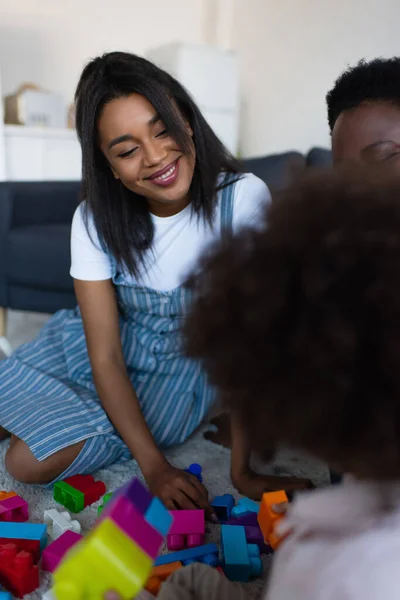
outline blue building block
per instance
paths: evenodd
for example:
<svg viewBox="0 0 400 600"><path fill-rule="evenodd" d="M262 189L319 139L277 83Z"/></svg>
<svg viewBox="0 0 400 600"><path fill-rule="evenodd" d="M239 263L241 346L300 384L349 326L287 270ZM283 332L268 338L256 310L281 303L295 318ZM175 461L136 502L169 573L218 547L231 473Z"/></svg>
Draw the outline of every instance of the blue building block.
<svg viewBox="0 0 400 600"><path fill-rule="evenodd" d="M214 544L207 544L198 547L175 552L168 554L159 556L155 562L155 566L165 565L174 562L179 561L186 565L196 562L201 562L215 567L219 563L218 556L218 547Z"/></svg>
<svg viewBox="0 0 400 600"><path fill-rule="evenodd" d="M172 516L164 506L158 498L154 497L151 502L145 514L145 520L150 524L165 538L170 528L172 524L173 518Z"/></svg>
<svg viewBox="0 0 400 600"><path fill-rule="evenodd" d="M194 476L202 483L202 469L201 465L197 463L193 463L185 471L193 475Z"/></svg>
<svg viewBox="0 0 400 600"><path fill-rule="evenodd" d="M260 509L260 505L249 498L244 497L239 500L237 504L232 510L232 516L236 517L243 516L244 514L253 512L258 514Z"/></svg>
<svg viewBox="0 0 400 600"><path fill-rule="evenodd" d="M40 548L42 552L47 544L47 526L43 524L24 523L14 522L0 522L0 538L9 539L37 540L40 541Z"/></svg>
<svg viewBox="0 0 400 600"><path fill-rule="evenodd" d="M221 525L221 548L224 560L224 572L228 578L235 581L246 582L252 577L259 576L262 572L262 565L259 548L254 544L247 544L246 536L244 527L240 526Z"/></svg>
<svg viewBox="0 0 400 600"><path fill-rule="evenodd" d="M211 507L212 507L219 521L223 523L229 519L230 519L232 511L235 505L235 500L231 494L225 494L221 496L216 496L211 503Z"/></svg>
<svg viewBox="0 0 400 600"><path fill-rule="evenodd" d="M0 600L12 600L12 594L6 591L2 588L0 586Z"/></svg>

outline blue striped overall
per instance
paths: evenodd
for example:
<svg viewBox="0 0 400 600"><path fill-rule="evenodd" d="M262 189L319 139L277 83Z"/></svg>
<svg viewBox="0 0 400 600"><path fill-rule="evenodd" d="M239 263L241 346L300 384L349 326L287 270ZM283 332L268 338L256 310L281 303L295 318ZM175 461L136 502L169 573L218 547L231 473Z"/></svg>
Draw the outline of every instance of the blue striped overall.
<svg viewBox="0 0 400 600"><path fill-rule="evenodd" d="M80 454L59 479L79 473L90 473L114 463L129 460L132 456L103 409L94 385L81 316L78 308L72 311L63 309L52 317L34 341L22 346L8 359L0 362L0 425L26 443L39 461L43 460L60 450L83 440L88 440ZM163 292L128 283L111 255L110 257L120 310L120 328L122 345L129 377L136 391L144 417L159 447L166 447L184 442L205 417L215 398L215 393L197 362L187 359L182 353L181 326L190 308L190 291L183 287ZM234 183L221 191L221 233L231 230L232 222Z"/></svg>

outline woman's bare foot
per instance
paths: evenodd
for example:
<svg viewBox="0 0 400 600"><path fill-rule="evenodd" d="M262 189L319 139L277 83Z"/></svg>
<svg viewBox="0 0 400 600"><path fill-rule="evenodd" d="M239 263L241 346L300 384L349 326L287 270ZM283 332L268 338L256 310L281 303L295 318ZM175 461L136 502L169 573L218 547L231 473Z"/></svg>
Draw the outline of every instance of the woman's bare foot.
<svg viewBox="0 0 400 600"><path fill-rule="evenodd" d="M310 489L314 487L312 483L309 479L290 477L258 474L252 471L236 476L232 476L232 481L237 490L243 495L257 501L260 501L264 493L273 491L284 490L288 493L301 490Z"/></svg>

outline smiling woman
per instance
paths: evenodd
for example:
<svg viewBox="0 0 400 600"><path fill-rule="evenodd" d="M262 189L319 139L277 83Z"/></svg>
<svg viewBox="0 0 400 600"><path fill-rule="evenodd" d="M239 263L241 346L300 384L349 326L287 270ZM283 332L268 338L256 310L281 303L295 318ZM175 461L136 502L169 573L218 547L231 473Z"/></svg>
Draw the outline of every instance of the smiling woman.
<svg viewBox="0 0 400 600"><path fill-rule="evenodd" d="M222 236L259 222L260 213L270 198L267 186L253 175L246 174L218 139L185 89L172 77L144 59L131 54L115 52L92 60L84 69L76 91L76 121L83 159L84 202L78 207L73 220L71 237L72 275L80 309L56 313L35 341L19 349L11 359L0 363L0 424L12 438L5 462L12 476L24 482L47 483L78 473L91 473L99 468L135 457L152 492L162 498L169 508L208 507L207 489L193 476L168 464L161 449L184 441L202 421L217 396L199 363L184 357L181 330L191 306L191 292L182 284L205 248ZM263 488L283 485L281 479L258 477L248 470L248 446L237 424L232 472L245 476L245 483L257 482L246 495L260 495Z"/></svg>

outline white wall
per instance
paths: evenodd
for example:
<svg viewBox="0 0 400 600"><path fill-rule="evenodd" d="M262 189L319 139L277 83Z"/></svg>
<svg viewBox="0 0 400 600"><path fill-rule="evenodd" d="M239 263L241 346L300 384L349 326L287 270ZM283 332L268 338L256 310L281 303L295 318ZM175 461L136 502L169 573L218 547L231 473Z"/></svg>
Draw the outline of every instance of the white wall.
<svg viewBox="0 0 400 600"><path fill-rule="evenodd" d="M149 48L173 41L189 41L193 43L201 43L204 37L205 5L203 0L117 0L113 2L106 0L0 0L0 63L2 70L2 91L4 95L11 93L23 82L30 81L63 94L67 103L71 102L79 75L84 65L90 58L107 51L119 49L144 54Z"/></svg>
<svg viewBox="0 0 400 600"><path fill-rule="evenodd" d="M361 58L400 55L400 0L232 0L235 4L235 20L232 44L239 54L242 85L243 106L241 134L241 151L243 155L259 155L293 148L303 151L316 144L329 145L329 135L326 123L325 94L348 64L353 64Z"/></svg>

